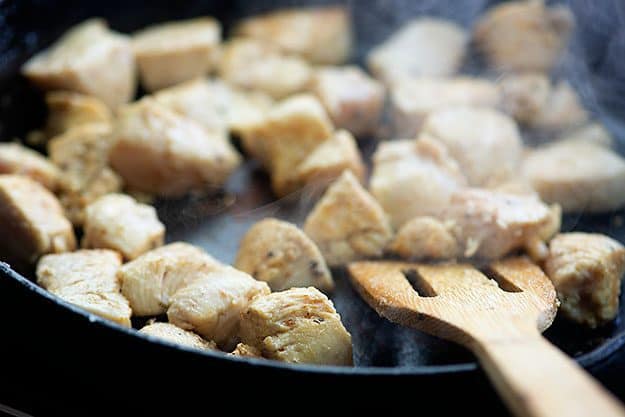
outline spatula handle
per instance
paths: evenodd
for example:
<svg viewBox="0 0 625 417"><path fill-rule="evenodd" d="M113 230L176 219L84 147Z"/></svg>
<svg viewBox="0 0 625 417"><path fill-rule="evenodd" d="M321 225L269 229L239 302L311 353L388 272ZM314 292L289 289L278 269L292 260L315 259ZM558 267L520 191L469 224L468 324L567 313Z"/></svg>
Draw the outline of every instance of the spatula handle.
<svg viewBox="0 0 625 417"><path fill-rule="evenodd" d="M487 373L504 400L517 417L602 417L625 416L625 410L617 400L576 363L543 338L539 333L516 339L507 338L482 340L474 349Z"/></svg>

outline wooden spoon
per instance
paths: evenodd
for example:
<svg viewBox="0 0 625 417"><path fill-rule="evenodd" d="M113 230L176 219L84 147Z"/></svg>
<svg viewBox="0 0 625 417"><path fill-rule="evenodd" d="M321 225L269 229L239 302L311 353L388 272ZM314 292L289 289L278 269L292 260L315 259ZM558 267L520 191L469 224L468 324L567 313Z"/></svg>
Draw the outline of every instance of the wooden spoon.
<svg viewBox="0 0 625 417"><path fill-rule="evenodd" d="M595 416L600 417L625 416L625 411L619 402L580 367L542 337L541 332L551 325L558 307L555 289L542 270L526 258L513 258L492 263L487 271L492 280L469 264L430 265L396 262L356 262L348 266L352 281L365 300L382 316L394 322L460 343L474 352L498 391L515 415L520 416L552 417ZM417 291L406 278L411 277Z"/></svg>

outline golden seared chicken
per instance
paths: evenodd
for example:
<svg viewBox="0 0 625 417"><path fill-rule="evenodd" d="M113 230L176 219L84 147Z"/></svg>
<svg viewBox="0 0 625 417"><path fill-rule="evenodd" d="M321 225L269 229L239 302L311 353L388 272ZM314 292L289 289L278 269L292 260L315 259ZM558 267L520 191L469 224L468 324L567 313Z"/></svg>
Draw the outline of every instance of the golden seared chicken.
<svg viewBox="0 0 625 417"><path fill-rule="evenodd" d="M379 144L378 148L373 156L373 170L370 182L370 191L389 216L394 227L398 228L406 222L418 216L436 215L448 205L452 193L466 185L466 180L460 171L456 162L449 155L444 147L437 142L425 138L417 140L398 140Z"/></svg>
<svg viewBox="0 0 625 417"><path fill-rule="evenodd" d="M390 85L406 76L424 76L448 76L457 72L461 65L465 55L468 37L464 29L453 22L436 18L425 17L414 19L401 28L383 43L372 50L367 57L367 65L371 72L379 79Z"/></svg>
<svg viewBox="0 0 625 417"><path fill-rule="evenodd" d="M74 127L94 123L101 123L108 124L112 122L113 115L109 107L96 97L69 91L53 91L46 94L45 99L48 110L48 115L46 121L45 130L47 137L52 137L64 133Z"/></svg>
<svg viewBox="0 0 625 417"><path fill-rule="evenodd" d="M215 67L218 60L221 37L221 26L216 20L210 17L200 17L195 19L162 23L147 27L133 35L132 44L138 67L143 87L148 91L153 91L208 74Z"/></svg>
<svg viewBox="0 0 625 417"><path fill-rule="evenodd" d="M346 66L344 67L323 67L314 72L311 82L311 90L321 101L336 127L347 130L357 137L376 133L382 113L385 97L385 90L382 84L368 76L365 72L355 66Z"/></svg>
<svg viewBox="0 0 625 417"><path fill-rule="evenodd" d="M247 274L230 267L225 267L209 273L178 290L170 299L171 303L167 311L167 315L170 322L184 329L194 331L206 339L215 341L219 347L228 350L233 348L237 341L241 313L245 311L252 300L259 296L269 294L270 290L265 282L258 281Z"/></svg>
<svg viewBox="0 0 625 417"><path fill-rule="evenodd" d="M248 273L258 280L266 282L273 291L279 291L293 287L304 287L313 286L324 291L331 291L334 287L334 282L325 261L316 245L296 226L290 223L271 218L255 223L247 232L241 241L234 266L238 269Z"/></svg>
<svg viewBox="0 0 625 417"><path fill-rule="evenodd" d="M523 161L522 172L539 194L543 200L549 203L557 203L561 205L564 212L579 212L583 211L600 212L616 209L625 205L625 160L619 155L606 147L582 140L566 140L538 148L529 151Z"/></svg>
<svg viewBox="0 0 625 417"><path fill-rule="evenodd" d="M39 261L36 272L38 284L57 296L90 312L130 328L131 310L127 301L120 293L120 287L116 275L121 263L121 256L116 252L109 250L81 250L70 253L46 255Z"/></svg>
<svg viewBox="0 0 625 417"><path fill-rule="evenodd" d="M344 7L331 6L329 7L315 7L284 9L245 19L235 27L234 32L237 35L250 37L267 41L276 45L287 52L300 55L314 64L323 64L336 65L346 62L351 55L352 42L350 16L348 12Z"/></svg>
<svg viewBox="0 0 625 417"><path fill-rule="evenodd" d="M76 242L73 229L71 224L64 215L62 207L56 197L39 183L25 176L11 175L0 175L0 237L0 251L4 260L24 262L34 262L42 255L50 253L58 253L75 250Z"/></svg>
<svg viewBox="0 0 625 417"><path fill-rule="evenodd" d="M208 187L221 187L240 162L240 156L223 135L209 132L196 122L172 111L152 99L144 99L134 104L130 105L121 110L113 131L113 144L109 156L109 162L115 171L122 176L127 186L135 190L170 197L182 196L188 192L196 190L204 190Z"/></svg>
<svg viewBox="0 0 625 417"><path fill-rule="evenodd" d="M11 143L5 142L0 144L0 174L11 174L27 176L36 181L51 191L56 191L59 180L59 172L56 166L42 155L35 151L25 147L17 143Z"/></svg>
<svg viewBox="0 0 625 417"><path fill-rule="evenodd" d="M234 350L230 354L234 356L259 358L262 357L260 350L252 346L242 343L238 343Z"/></svg>
<svg viewBox="0 0 625 417"><path fill-rule="evenodd" d="M472 106L495 107L499 104L501 97L500 91L496 84L487 80L463 76L451 78L417 77L405 78L395 83L391 90L391 115L393 120L394 132L397 137L415 137L421 128L424 120L430 113L450 107L461 106Z"/></svg>
<svg viewBox="0 0 625 417"><path fill-rule="evenodd" d="M112 108L129 101L133 98L136 86L135 63L132 48L128 37L114 32L108 29L105 21L98 19L90 19L72 28L50 47L31 58L22 68L22 73L35 84L47 90L67 90L95 96Z"/></svg>
<svg viewBox="0 0 625 417"><path fill-rule="evenodd" d="M198 247L182 242L176 242L154 249L123 265L118 273L122 288L122 292L129 301L135 316L155 316L165 313L171 302L172 296L180 289L211 272L219 270L223 265Z"/></svg>
<svg viewBox="0 0 625 417"><path fill-rule="evenodd" d="M432 217L425 216L414 218L403 225L389 245L387 249L403 258L412 259L427 259L438 260L453 259L461 255L460 248L452 231L454 225L453 221L444 222Z"/></svg>
<svg viewBox="0 0 625 417"><path fill-rule="evenodd" d="M304 226L305 233L317 244L329 266L339 265L361 259L381 256L386 245L392 237L392 231L389 219L380 205L362 186L356 177L349 171L345 171L327 190L307 217Z"/></svg>
<svg viewBox="0 0 625 417"><path fill-rule="evenodd" d="M241 322L241 338L244 343L257 349L263 357L292 363L299 363L352 366L352 349L351 336L342 324L341 319L332 302L322 293L313 287L309 288L296 288L259 297L252 302L242 315Z"/></svg>
<svg viewBox="0 0 625 417"><path fill-rule="evenodd" d="M105 248L115 250L121 253L126 260L131 260L150 250L163 244L165 229L164 225L157 218L156 210L151 206L138 203L130 196L121 194L109 194L99 198L86 207L84 227L84 233L82 244L83 248Z"/></svg>
<svg viewBox="0 0 625 417"><path fill-rule="evenodd" d="M219 75L225 82L243 89L263 92L276 99L281 99L305 90L312 74L312 69L308 63L300 57L287 54L278 47L265 41L249 38L235 38L224 44L219 66Z"/></svg>
<svg viewBox="0 0 625 417"><path fill-rule="evenodd" d="M492 186L508 180L517 177L522 155L522 142L520 134L514 120L504 114L492 109L482 108L458 107L438 111L430 114L424 122L422 133L442 143L447 149L449 155L457 161L461 170L468 180L469 185L476 186Z"/></svg>
<svg viewBox="0 0 625 417"><path fill-rule="evenodd" d="M492 66L501 70L521 71L525 70L548 71L555 65L566 47L568 39L574 25L574 17L570 10L564 6L547 7L543 0L524 0L507 2L490 8L477 24L474 31L474 41Z"/></svg>
<svg viewBox="0 0 625 417"><path fill-rule="evenodd" d="M545 271L555 286L561 303L560 310L569 318L577 322L593 328L612 320L617 316L619 308L619 299L621 280L625 271L625 249L622 244L604 235L583 233L564 233L558 235L551 241L549 256L545 262Z"/></svg>
<svg viewBox="0 0 625 417"><path fill-rule="evenodd" d="M213 342L204 340L198 335L192 332L180 328L170 323L160 322L154 322L146 325L139 330L140 333L181 345L198 349L217 349L216 344Z"/></svg>

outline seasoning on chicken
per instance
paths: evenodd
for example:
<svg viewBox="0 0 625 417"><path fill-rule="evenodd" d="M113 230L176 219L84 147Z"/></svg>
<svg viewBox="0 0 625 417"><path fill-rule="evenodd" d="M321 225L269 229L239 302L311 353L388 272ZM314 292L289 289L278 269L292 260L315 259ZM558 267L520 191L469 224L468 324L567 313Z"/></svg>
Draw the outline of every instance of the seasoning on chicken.
<svg viewBox="0 0 625 417"><path fill-rule="evenodd" d="M147 252L134 260L123 265L118 274L122 287L122 292L129 301L135 315L140 316L155 316L165 313L171 302L172 296L180 289L211 272L219 270L223 265L198 247L182 242L175 242Z"/></svg>
<svg viewBox="0 0 625 417"><path fill-rule="evenodd" d="M59 177L59 172L55 165L53 164L42 155L17 143L0 143L0 174L12 174L26 176L38 182L49 190L53 191L57 188Z"/></svg>
<svg viewBox="0 0 625 417"><path fill-rule="evenodd" d="M321 101L336 127L346 129L357 137L374 134L379 124L385 100L384 87L379 82L373 79L356 66L347 66L345 67L327 67L316 70L311 81L311 90Z"/></svg>
<svg viewBox="0 0 625 417"><path fill-rule="evenodd" d="M163 244L165 228L157 218L156 211L152 206L138 203L130 196L121 194L109 194L99 198L86 207L84 227L84 233L82 244L83 248L107 248L120 252L126 260L132 260L144 253Z"/></svg>
<svg viewBox="0 0 625 417"><path fill-rule="evenodd" d="M439 141L446 147L451 157L457 161L469 184L473 186L492 186L517 176L522 154L522 142L520 134L514 120L504 114L492 109L480 108L456 107L431 113L424 122L422 132Z"/></svg>
<svg viewBox="0 0 625 417"><path fill-rule="evenodd" d="M190 191L221 187L240 162L240 156L223 135L209 133L194 121L170 110L151 99L143 99L137 103L126 107L121 111L113 132L114 143L109 153L109 161L114 170L121 175L127 186L138 191L169 197L181 196Z"/></svg>
<svg viewBox="0 0 625 417"><path fill-rule="evenodd" d="M426 259L438 260L453 259L460 255L460 249L455 237L451 231L454 222L442 222L432 217L424 216L422 217L417 217L409 221L402 226L388 248L392 252L404 258L417 260Z"/></svg>
<svg viewBox="0 0 625 417"><path fill-rule="evenodd" d="M308 63L299 57L287 54L274 45L263 41L249 38L235 38L224 44L219 67L219 76L228 83L246 90L261 91L276 99L281 99L305 90L312 74L312 69Z"/></svg>
<svg viewBox="0 0 625 417"><path fill-rule="evenodd" d="M496 107L499 103L501 98L500 91L497 85L487 80L463 76L448 79L427 77L417 77L405 78L395 83L391 90L391 115L393 120L394 132L397 137L416 137L422 126L424 120L430 113L450 107L461 106L471 106Z"/></svg>
<svg viewBox="0 0 625 417"><path fill-rule="evenodd" d="M234 34L242 36L246 36L271 42L287 52L302 56L314 64L336 65L346 62L351 54L352 42L350 16L347 10L342 7L332 6L330 7L316 7L284 9L245 19L235 27Z"/></svg>
<svg viewBox="0 0 625 417"><path fill-rule="evenodd" d="M604 212L625 206L625 160L619 155L606 147L583 141L570 141L566 140L531 150L527 154L522 165L522 172L539 194L543 200L549 203L557 203L561 205L564 212Z"/></svg>
<svg viewBox="0 0 625 417"><path fill-rule="evenodd" d="M90 19L72 28L49 48L32 57L22 68L22 73L35 84L47 90L68 90L95 96L113 108L132 99L136 89L135 66L132 48L127 37L109 30L102 19Z"/></svg>
<svg viewBox="0 0 625 417"><path fill-rule="evenodd" d="M234 356L245 357L261 358L262 356L260 350L252 346L242 343L238 343L234 350L230 354Z"/></svg>
<svg viewBox="0 0 625 417"><path fill-rule="evenodd" d="M218 60L221 37L221 28L219 22L210 17L200 17L195 19L162 23L150 26L134 34L132 45L137 62L142 84L149 91L153 91L208 74L215 67Z"/></svg>
<svg viewBox="0 0 625 417"><path fill-rule="evenodd" d="M390 85L407 76L448 76L457 72L461 65L465 55L468 36L462 27L450 21L434 18L418 18L409 22L383 43L372 50L367 57L367 64L371 72L379 79Z"/></svg>
<svg viewBox="0 0 625 417"><path fill-rule="evenodd" d="M180 328L172 324L163 322L152 322L141 328L139 332L153 337L166 340L177 344L202 350L207 349L217 349L215 342L207 341L203 339L198 335L192 332Z"/></svg>
<svg viewBox="0 0 625 417"><path fill-rule="evenodd" d="M184 329L194 331L206 339L215 341L219 347L225 350L230 350L236 346L241 313L245 311L251 301L258 296L269 294L270 290L265 282L257 281L247 274L230 267L225 267L209 273L177 291L170 299L171 303L167 315L170 322Z"/></svg>
<svg viewBox="0 0 625 417"><path fill-rule="evenodd" d="M259 297L253 301L242 315L241 324L241 339L245 344L255 347L263 357L286 362L346 366L353 365L351 336L342 324L341 319L332 302L322 293L314 288L296 288Z"/></svg>
<svg viewBox="0 0 625 417"><path fill-rule="evenodd" d="M121 257L118 253L108 250L81 250L70 253L47 255L41 258L37 266L37 281L41 286L57 296L90 312L116 322L124 326L130 327L131 310L126 299L120 293L120 289L116 274L121 264Z"/></svg>
<svg viewBox="0 0 625 417"><path fill-rule="evenodd" d="M87 124L96 123L108 124L112 122L113 115L110 109L100 100L96 97L68 91L53 91L46 94L45 99L48 110L48 114L45 127L46 135L51 138L57 135L62 134L74 127Z"/></svg>
<svg viewBox="0 0 625 417"><path fill-rule="evenodd" d="M622 244L606 236L598 234L576 233L564 233L557 236L550 242L550 254L545 263L545 271L554 284L561 302L560 310L569 318L577 322L593 328L612 320L617 316L619 308L619 299L621 280L625 271L625 249Z"/></svg>
<svg viewBox="0 0 625 417"><path fill-rule="evenodd" d="M390 217L392 225L397 228L415 217L437 215L449 205L451 194L466 185L466 180L460 171L457 163L449 155L444 147L438 142L425 138L417 140L397 140L380 144L373 156L373 170L370 182L370 190L372 194Z"/></svg>
<svg viewBox="0 0 625 417"><path fill-rule="evenodd" d="M392 237L392 231L388 217L380 205L362 186L354 175L349 171L345 171L328 189L309 214L304 225L304 231L318 246L326 261L331 266L340 265L353 261L382 255L385 246Z"/></svg>
<svg viewBox="0 0 625 417"><path fill-rule="evenodd" d="M574 25L574 17L568 8L564 6L546 7L542 0L523 0L506 2L489 9L476 26L474 32L474 40L492 66L499 70L525 71L549 71L556 63L568 43L568 39Z"/></svg>
<svg viewBox="0 0 625 417"><path fill-rule="evenodd" d="M290 223L271 218L267 218L257 223L250 228L241 241L234 266L261 281L267 282L272 291L279 291L293 287L302 287L313 286L327 292L334 288L334 282L325 261L316 245L298 228Z"/></svg>
<svg viewBox="0 0 625 417"><path fill-rule="evenodd" d="M75 250L76 245L75 237L71 223L65 218L61 205L53 194L37 182L25 176L11 175L0 175L0 237L0 251L4 260L12 260L20 262L34 262L42 255L50 253L58 253Z"/></svg>

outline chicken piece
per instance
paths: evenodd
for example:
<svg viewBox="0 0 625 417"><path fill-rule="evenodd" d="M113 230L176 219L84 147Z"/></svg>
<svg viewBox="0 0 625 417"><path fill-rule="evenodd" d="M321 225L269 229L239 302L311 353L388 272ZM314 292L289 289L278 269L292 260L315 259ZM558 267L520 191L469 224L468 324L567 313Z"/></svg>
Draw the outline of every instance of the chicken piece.
<svg viewBox="0 0 625 417"><path fill-rule="evenodd" d="M137 62L142 84L147 91L154 91L205 75L214 69L218 60L221 37L221 28L219 22L210 17L200 17L189 20L162 23L150 26L134 34L132 41L132 45Z"/></svg>
<svg viewBox="0 0 625 417"><path fill-rule="evenodd" d="M64 216L62 207L54 195L37 182L25 176L11 175L0 175L0 236L5 237L0 240L0 248L1 258L6 261L27 262L34 262L42 255L50 253L58 253L75 250L76 242L72 225Z"/></svg>
<svg viewBox="0 0 625 417"><path fill-rule="evenodd" d="M129 101L133 98L136 87L134 55L128 37L109 30L102 19L90 19L72 28L49 48L32 57L22 68L22 74L43 89L50 90L67 90L94 96L113 108Z"/></svg>
<svg viewBox="0 0 625 417"><path fill-rule="evenodd" d="M115 250L121 253L126 260L132 260L144 253L163 244L165 229L164 225L157 218L156 210L150 206L138 203L131 197L122 194L109 194L99 198L86 207L83 239L81 244L85 248L106 248Z"/></svg>
<svg viewBox="0 0 625 417"><path fill-rule="evenodd" d="M207 187L221 187L240 162L240 156L228 141L220 135L211 134L194 121L178 114L149 99L145 99L122 110L117 120L113 133L114 142L109 155L109 162L115 171L121 175L127 186L138 191L156 194L167 197L177 197L194 190L202 190Z"/></svg>
<svg viewBox="0 0 625 417"><path fill-rule="evenodd" d="M595 212L603 212L613 210L625 206L625 160L615 152L602 146L582 141L563 141L534 149L528 152L522 164L522 172L546 203L559 203L565 213L586 211Z"/></svg>
<svg viewBox="0 0 625 417"><path fill-rule="evenodd" d="M57 188L59 177L59 172L55 165L53 164L42 155L17 143L0 143L0 174L12 174L26 176L38 182L49 190L53 191Z"/></svg>
<svg viewBox="0 0 625 417"><path fill-rule="evenodd" d="M336 65L346 62L351 55L352 41L350 17L348 11L343 7L333 6L329 7L315 7L284 9L245 19L235 27L234 34L259 39L275 44L287 52L300 55L314 64Z"/></svg>
<svg viewBox="0 0 625 417"><path fill-rule="evenodd" d="M576 91L565 81L561 81L553 87L544 108L541 109L530 122L530 126L540 129L551 130L562 130L580 126L587 122L589 115L581 104L581 100Z"/></svg>
<svg viewBox="0 0 625 417"><path fill-rule="evenodd" d="M500 84L502 95L502 106L503 110L521 124L527 125L531 125L533 120L543 111L548 111L547 104L552 93L552 88L550 80L544 73L536 72L527 72L529 73L511 74L507 74L501 79Z"/></svg>
<svg viewBox="0 0 625 417"><path fill-rule="evenodd" d="M381 143L373 156L373 170L370 182L370 191L390 217L392 225L397 228L413 218L420 216L436 215L449 204L452 193L466 185L466 180L460 171L457 163L449 156L444 147L437 142L424 137L417 141L411 140L399 140Z"/></svg>
<svg viewBox="0 0 625 417"><path fill-rule="evenodd" d="M569 318L581 324L594 328L614 319L617 315L619 310L619 299L621 280L625 271L625 249L622 244L604 235L583 233L564 233L556 236L550 243L550 253L545 263L545 271L555 286L561 303L560 310Z"/></svg>
<svg viewBox="0 0 625 417"><path fill-rule="evenodd" d="M351 336L342 324L341 319L332 302L322 293L314 288L295 288L259 297L253 301L242 315L241 324L241 338L245 344L255 347L265 358L294 363L348 366L353 365Z"/></svg>
<svg viewBox="0 0 625 417"><path fill-rule="evenodd" d="M221 349L230 350L236 345L241 313L245 311L251 301L256 297L270 293L270 289L265 282L257 281L247 274L230 267L225 267L207 274L201 279L196 280L176 292L170 300L171 302L167 315L170 322L184 329L193 331L210 340L214 340Z"/></svg>
<svg viewBox="0 0 625 417"><path fill-rule="evenodd" d="M316 70L311 80L311 90L320 100L337 128L346 129L357 137L374 134L378 126L384 105L385 93L384 86L370 77L360 69L354 66L344 67L327 67Z"/></svg>
<svg viewBox="0 0 625 417"><path fill-rule="evenodd" d="M234 266L261 281L267 282L272 291L279 291L293 287L302 287L313 286L325 291L331 291L334 287L334 282L325 261L316 245L298 228L290 223L271 218L258 222L249 229L241 241Z"/></svg>
<svg viewBox="0 0 625 417"><path fill-rule="evenodd" d="M164 314L169 306L173 295L180 289L211 272L219 270L223 265L198 247L182 242L177 242L149 251L134 260L123 265L118 274L122 287L122 293L128 299L133 310L133 314L139 316L153 316Z"/></svg>
<svg viewBox="0 0 625 417"><path fill-rule="evenodd" d="M234 350L230 354L234 356L246 357L261 358L262 356L260 350L252 346L242 343L238 343Z"/></svg>
<svg viewBox="0 0 625 417"><path fill-rule="evenodd" d="M140 333L181 345L201 350L210 349L216 349L217 347L215 343L211 341L207 341L203 339L198 335L192 332L180 328L170 323L158 322L154 322L148 324L140 329L139 332Z"/></svg>
<svg viewBox="0 0 625 417"><path fill-rule="evenodd" d="M74 127L86 124L95 123L101 123L108 124L112 122L113 115L110 109L100 100L93 96L85 95L69 91L53 91L46 94L45 99L48 110L48 114L45 129L46 135L51 138L57 135L62 134Z"/></svg>
<svg viewBox="0 0 625 417"><path fill-rule="evenodd" d="M423 217L417 217L409 221L402 226L388 248L392 252L404 258L420 260L425 259L441 260L450 259L454 259L460 255L460 249L454 235L450 230L453 225L451 222L444 223L432 217L425 216Z"/></svg>
<svg viewBox="0 0 625 417"><path fill-rule="evenodd" d="M558 140L561 142L567 141L574 142L580 142L589 143L607 148L612 148L614 145L614 139L604 126L597 122L593 122L576 129L572 131L568 131L561 136Z"/></svg>
<svg viewBox="0 0 625 417"><path fill-rule="evenodd" d="M387 215L379 204L362 186L350 171L345 171L328 189L309 214L305 221L304 228L305 233L317 244L329 266L335 266L362 259L381 256L386 245L392 237L392 230Z"/></svg>
<svg viewBox="0 0 625 417"><path fill-rule="evenodd" d="M409 22L396 32L387 40L373 49L367 57L367 65L371 72L379 79L388 84L392 84L396 81L407 76L448 76L457 72L460 67L465 56L468 36L464 29L451 21L428 17L415 19Z"/></svg>
<svg viewBox="0 0 625 417"><path fill-rule="evenodd" d="M46 255L39 261L36 272L38 284L57 296L90 312L130 328L131 310L127 301L120 293L120 287L116 275L121 263L121 256L116 252L109 250L81 250L70 253Z"/></svg>
<svg viewBox="0 0 625 417"><path fill-rule="evenodd" d="M574 17L566 6L546 7L542 0L523 0L506 2L489 9L476 25L473 36L474 41L484 54L491 66L499 70L524 71L541 71L548 72L556 63L568 43L568 39L574 25Z"/></svg>
<svg viewBox="0 0 625 417"><path fill-rule="evenodd" d="M469 184L473 186L490 186L501 183L517 176L522 154L522 140L515 122L509 117L493 109L461 107L457 107L431 113L424 122L422 132L439 141L446 147L449 153L458 163Z"/></svg>
<svg viewBox="0 0 625 417"><path fill-rule="evenodd" d="M450 107L461 106L471 106L496 107L500 101L500 92L497 85L487 80L462 76L446 79L427 77L420 77L406 78L395 83L391 91L391 115L393 120L394 132L397 137L416 137L422 126L424 120L430 113Z"/></svg>
<svg viewBox="0 0 625 417"><path fill-rule="evenodd" d="M286 54L276 46L262 41L249 38L235 38L224 45L219 67L219 74L222 79L230 84L246 90L261 91L276 99L281 99L305 90L312 75L312 69L308 63L299 57Z"/></svg>

